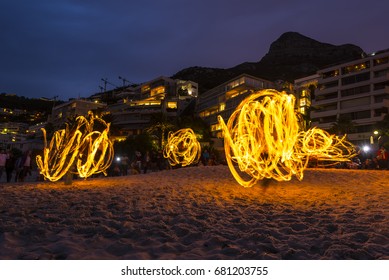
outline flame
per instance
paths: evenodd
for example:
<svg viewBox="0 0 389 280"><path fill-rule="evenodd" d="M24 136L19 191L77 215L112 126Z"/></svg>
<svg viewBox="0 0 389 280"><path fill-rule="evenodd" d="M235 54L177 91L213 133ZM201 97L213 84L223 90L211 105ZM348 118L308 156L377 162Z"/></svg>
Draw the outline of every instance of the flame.
<svg viewBox="0 0 389 280"><path fill-rule="evenodd" d="M217 116L224 135L224 144L227 162L231 172L239 184L245 187L251 187L259 180L270 178L280 181L289 181L294 174L299 180L303 180L303 172L307 165L310 157L314 157L319 160L338 161L347 161L354 155L352 144L342 138L337 137L317 128L313 128L307 131L300 131L299 120L294 111L295 98L291 95L273 90L264 90L252 94L240 103L229 119L226 125L222 117Z"/></svg>
<svg viewBox="0 0 389 280"><path fill-rule="evenodd" d="M168 159L169 163L173 166L181 164L183 166L187 166L193 163L197 163L200 158L201 152L201 148L200 144L197 140L196 136L192 129L188 128L184 128L179 130L175 132L169 132L168 141L164 149L163 153L164 157Z"/></svg>
<svg viewBox="0 0 389 280"><path fill-rule="evenodd" d="M51 181L57 181L63 177L67 172L74 172L73 166L76 166L78 175L82 178L86 178L94 174L103 172L106 176L106 171L112 162L113 158L113 144L108 136L110 125L103 120L89 113L90 120L89 121L83 116L77 117L75 127L71 129L67 123L66 128L61 130L55 131L48 147L47 143L46 132L43 127L44 144L43 157L39 155L36 158L37 164L41 174L47 179ZM102 132L97 131L93 131L93 127L96 120L102 124L105 128Z"/></svg>

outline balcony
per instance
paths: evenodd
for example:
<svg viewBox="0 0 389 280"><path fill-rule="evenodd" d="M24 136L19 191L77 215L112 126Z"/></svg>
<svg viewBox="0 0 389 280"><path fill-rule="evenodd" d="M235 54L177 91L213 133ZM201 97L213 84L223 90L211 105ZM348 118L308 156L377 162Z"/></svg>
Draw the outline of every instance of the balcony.
<svg viewBox="0 0 389 280"><path fill-rule="evenodd" d="M337 109L333 109L333 110L314 111L310 112L312 113L310 114L312 119L314 118L318 118L332 116L336 116L338 114L338 110Z"/></svg>
<svg viewBox="0 0 389 280"><path fill-rule="evenodd" d="M336 98L323 99L318 101L315 99L316 100L312 100L312 106L322 106L334 103L337 103L338 97L334 97Z"/></svg>
<svg viewBox="0 0 389 280"><path fill-rule="evenodd" d="M370 78L370 83L374 83L372 84L388 81L389 79L389 73L386 74L381 76L375 77L374 76L371 80Z"/></svg>

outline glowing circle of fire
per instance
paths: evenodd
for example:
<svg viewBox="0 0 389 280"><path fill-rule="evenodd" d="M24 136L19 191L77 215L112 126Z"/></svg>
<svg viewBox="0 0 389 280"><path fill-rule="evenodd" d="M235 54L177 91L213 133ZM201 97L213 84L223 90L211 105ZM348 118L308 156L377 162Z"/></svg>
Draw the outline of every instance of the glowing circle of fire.
<svg viewBox="0 0 389 280"><path fill-rule="evenodd" d="M262 90L251 95L241 102L226 124L220 114L218 118L224 137L224 145L227 163L232 174L239 184L245 187L250 187L265 178L281 181L289 181L294 174L299 180L303 180L303 171L307 166L309 158L314 156L317 160L334 161L348 161L353 155L354 150L352 144L342 138L337 137L317 128L313 128L306 131L301 131L298 118L294 111L295 98L291 95L273 90Z"/></svg>
<svg viewBox="0 0 389 280"><path fill-rule="evenodd" d="M197 140L196 136L192 129L188 128L184 128L179 130L174 133L170 132L168 137L168 141L164 149L163 153L164 157L168 159L169 163L173 166L181 164L183 166L187 166L193 163L197 163L200 158L201 152L201 148L200 144Z"/></svg>
<svg viewBox="0 0 389 280"><path fill-rule="evenodd" d="M47 179L51 181L57 181L63 177L67 172L74 172L74 165L77 170L77 174L82 178L86 178L94 174L101 173L106 175L106 171L112 162L113 158L113 144L108 136L110 125L100 118L95 117L90 113L88 119L82 116L77 117L75 126L71 128L66 123L66 128L61 130L55 131L49 145L47 145L46 130L42 128L44 139L44 145L43 156L37 155L36 161L41 174ZM94 126L96 120L103 126L103 131L94 131Z"/></svg>

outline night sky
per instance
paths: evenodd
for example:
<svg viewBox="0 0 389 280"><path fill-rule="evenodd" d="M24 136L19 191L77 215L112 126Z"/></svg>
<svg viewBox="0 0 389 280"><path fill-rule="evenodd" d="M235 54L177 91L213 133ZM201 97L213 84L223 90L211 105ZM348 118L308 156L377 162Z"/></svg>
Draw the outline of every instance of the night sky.
<svg viewBox="0 0 389 280"><path fill-rule="evenodd" d="M228 68L247 61L257 63L268 51L271 43L286 31L294 31L319 41L336 45L350 43L359 46L367 53L389 48L389 1L377 0L365 1L320 0L302 1L280 0L271 1L251 0L138 0L92 0L9 0L0 2L0 93L14 93L21 96L50 98L58 95L63 100L73 97L87 97L98 92L103 84L102 77L118 87L124 85L119 76L134 83L146 82L160 76L171 76L186 67L196 66ZM114 89L113 85L107 84L107 89Z"/></svg>

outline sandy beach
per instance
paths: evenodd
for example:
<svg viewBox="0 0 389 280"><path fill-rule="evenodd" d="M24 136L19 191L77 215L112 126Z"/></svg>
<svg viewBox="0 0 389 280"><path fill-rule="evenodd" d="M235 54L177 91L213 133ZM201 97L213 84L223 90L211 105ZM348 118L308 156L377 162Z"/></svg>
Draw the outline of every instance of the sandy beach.
<svg viewBox="0 0 389 280"><path fill-rule="evenodd" d="M54 183L48 182L0 183L0 259L90 259L143 259L147 260L170 259L313 259L389 259L389 171L369 170L306 169L303 181L278 182L272 181L266 186L258 184L251 188L242 188L232 177L226 165L190 167L144 174L115 177L93 178L86 180L74 180L72 185L65 185L62 181Z"/></svg>

